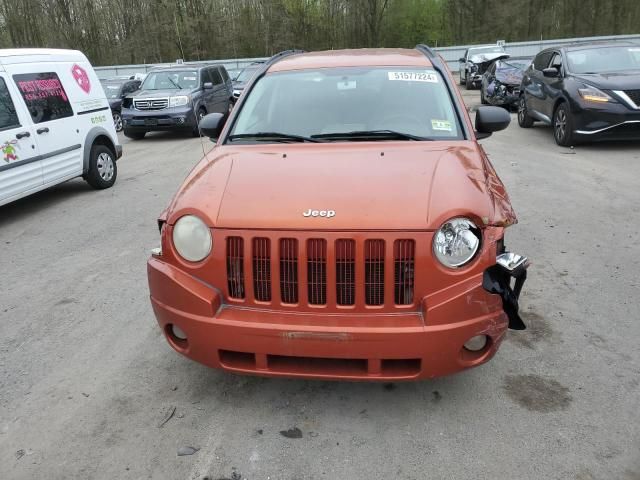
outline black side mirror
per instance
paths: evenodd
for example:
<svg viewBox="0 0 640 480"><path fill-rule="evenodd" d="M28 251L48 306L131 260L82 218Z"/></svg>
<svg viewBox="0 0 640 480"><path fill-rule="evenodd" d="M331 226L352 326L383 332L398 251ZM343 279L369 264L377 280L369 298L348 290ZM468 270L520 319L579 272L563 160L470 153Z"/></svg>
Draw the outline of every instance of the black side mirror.
<svg viewBox="0 0 640 480"><path fill-rule="evenodd" d="M213 83L211 82L206 82L203 84L203 88L206 90L213 89Z"/></svg>
<svg viewBox="0 0 640 480"><path fill-rule="evenodd" d="M551 78L560 76L559 75L559 69L555 67L550 67L543 69L542 72L545 77L551 77Z"/></svg>
<svg viewBox="0 0 640 480"><path fill-rule="evenodd" d="M459 58L459 62L463 62L462 63L466 62L466 59L464 57L460 57L462 58Z"/></svg>
<svg viewBox="0 0 640 480"><path fill-rule="evenodd" d="M501 107L489 106L480 106L476 112L475 123L476 135L477 139L481 139L489 137L494 132L506 129L510 125L511 117L508 111Z"/></svg>
<svg viewBox="0 0 640 480"><path fill-rule="evenodd" d="M204 135L212 139L218 138L221 132L224 125L224 115L220 113L211 113L206 115L200 120L199 125L200 132Z"/></svg>

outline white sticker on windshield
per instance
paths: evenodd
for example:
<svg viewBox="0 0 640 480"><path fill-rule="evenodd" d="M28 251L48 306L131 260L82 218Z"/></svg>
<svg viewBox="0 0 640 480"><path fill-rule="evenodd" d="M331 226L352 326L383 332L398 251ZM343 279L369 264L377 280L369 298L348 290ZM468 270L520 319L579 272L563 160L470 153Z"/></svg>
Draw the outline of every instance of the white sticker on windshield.
<svg viewBox="0 0 640 480"><path fill-rule="evenodd" d="M198 78L194 77L184 77L184 80L189 80L194 81Z"/></svg>
<svg viewBox="0 0 640 480"><path fill-rule="evenodd" d="M337 85L338 90L347 90L354 89L358 86L357 85L355 80L348 81L346 80L342 80L344 81L340 81Z"/></svg>
<svg viewBox="0 0 640 480"><path fill-rule="evenodd" d="M450 121L444 120L437 120L433 119L431 120L432 128L433 130L448 131L452 131L452 126Z"/></svg>
<svg viewBox="0 0 640 480"><path fill-rule="evenodd" d="M414 81L421 82L438 83L438 77L435 73L425 72L388 72L388 76L389 80L402 81Z"/></svg>

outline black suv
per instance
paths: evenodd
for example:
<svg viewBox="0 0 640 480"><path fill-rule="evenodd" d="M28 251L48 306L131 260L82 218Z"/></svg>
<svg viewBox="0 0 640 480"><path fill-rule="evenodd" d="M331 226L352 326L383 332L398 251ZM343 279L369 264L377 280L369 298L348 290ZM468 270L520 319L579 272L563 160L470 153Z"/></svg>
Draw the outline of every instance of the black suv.
<svg viewBox="0 0 640 480"><path fill-rule="evenodd" d="M198 121L208 113L220 113L227 115L232 107L232 82L224 66L180 64L169 67L162 67L151 70L147 75L139 90L123 100L122 115L125 136L134 139L142 139L148 131L165 130L179 130L191 132L195 136L199 134Z"/></svg>
<svg viewBox="0 0 640 480"><path fill-rule="evenodd" d="M119 132L123 130L123 124L121 114L121 107L123 98L139 89L142 81L136 79L115 77L101 80L101 83L104 90L110 106L116 131Z"/></svg>
<svg viewBox="0 0 640 480"><path fill-rule="evenodd" d="M610 140L640 140L640 44L629 42L607 42L603 43L572 45L544 50L535 57L532 64L524 73L518 105L518 123L523 128L531 127L536 120L552 125L556 143L562 146L570 146L583 141Z"/></svg>

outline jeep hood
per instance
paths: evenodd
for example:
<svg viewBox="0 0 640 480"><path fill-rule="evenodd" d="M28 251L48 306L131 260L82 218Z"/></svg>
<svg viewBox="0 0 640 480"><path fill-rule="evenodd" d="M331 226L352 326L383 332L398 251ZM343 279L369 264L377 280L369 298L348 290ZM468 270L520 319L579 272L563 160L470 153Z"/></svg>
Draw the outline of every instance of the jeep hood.
<svg viewBox="0 0 640 480"><path fill-rule="evenodd" d="M170 224L186 213L198 213L211 227L231 229L377 230L436 230L446 219L459 215L469 215L482 225L507 225L515 223L516 219L503 185L489 162L474 142L456 141L453 147L450 142L398 142L266 145L218 146L196 166L174 198L165 216ZM335 216L303 216L308 210L335 211Z"/></svg>

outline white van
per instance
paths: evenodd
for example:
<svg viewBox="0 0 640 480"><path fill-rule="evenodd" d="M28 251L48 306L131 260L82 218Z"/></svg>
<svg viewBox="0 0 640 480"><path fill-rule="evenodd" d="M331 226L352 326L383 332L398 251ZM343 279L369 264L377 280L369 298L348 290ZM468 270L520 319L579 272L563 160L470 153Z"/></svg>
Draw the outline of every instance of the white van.
<svg viewBox="0 0 640 480"><path fill-rule="evenodd" d="M116 182L117 170L116 161L122 153L111 115L109 104L99 80L87 58L80 51L51 49L0 49L0 206L70 179L82 176L92 187L100 189L111 187Z"/></svg>

